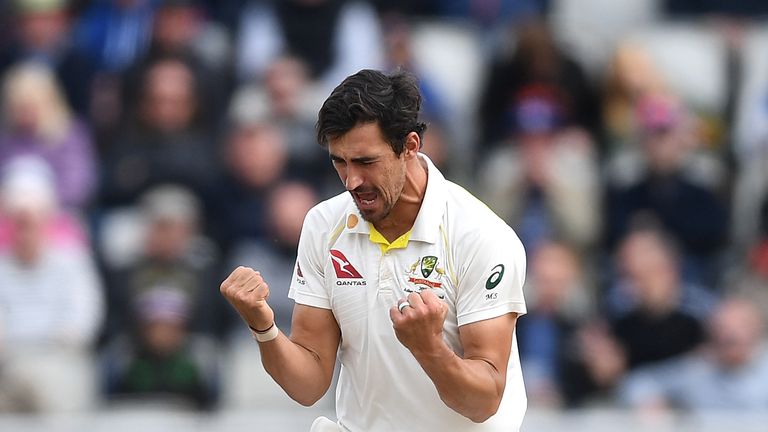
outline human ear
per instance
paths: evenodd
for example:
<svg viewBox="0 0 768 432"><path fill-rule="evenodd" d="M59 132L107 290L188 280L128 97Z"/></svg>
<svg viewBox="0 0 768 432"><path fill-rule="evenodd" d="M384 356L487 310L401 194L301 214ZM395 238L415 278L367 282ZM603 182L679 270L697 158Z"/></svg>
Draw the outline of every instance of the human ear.
<svg viewBox="0 0 768 432"><path fill-rule="evenodd" d="M410 159L415 157L418 153L421 146L420 138L417 132L411 132L405 137L404 152L406 159Z"/></svg>

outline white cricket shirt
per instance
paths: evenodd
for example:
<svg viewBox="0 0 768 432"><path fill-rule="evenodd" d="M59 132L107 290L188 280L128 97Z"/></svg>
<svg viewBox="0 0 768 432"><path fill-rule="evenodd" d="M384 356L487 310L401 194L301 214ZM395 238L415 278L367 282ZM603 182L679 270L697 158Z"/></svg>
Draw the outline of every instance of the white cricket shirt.
<svg viewBox="0 0 768 432"><path fill-rule="evenodd" d="M523 315L526 311L522 290L526 263L524 250L514 231L482 203L461 187L446 180L426 156L419 154L428 164L428 182L424 199L406 247L383 252L379 245L369 239L370 227L362 218L350 194L345 192L314 207L305 218L289 295L298 303L332 310L341 330L340 361L342 366L336 396L336 408L340 427L353 432L436 431L517 431L522 421L527 404L515 338L509 358L505 391L497 414L482 424L476 424L451 409L441 401L433 383L409 351L396 338L388 310L409 292L430 289L443 296L449 309L444 326L444 339L458 356L464 357L458 331L459 326L515 312Z"/></svg>

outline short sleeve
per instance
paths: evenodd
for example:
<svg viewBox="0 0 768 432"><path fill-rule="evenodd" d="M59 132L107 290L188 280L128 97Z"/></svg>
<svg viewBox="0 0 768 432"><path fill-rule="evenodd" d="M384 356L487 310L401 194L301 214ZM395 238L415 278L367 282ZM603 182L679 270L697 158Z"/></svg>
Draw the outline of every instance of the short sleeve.
<svg viewBox="0 0 768 432"><path fill-rule="evenodd" d="M504 223L500 222L484 228L482 232L467 236L466 241L456 245L458 275L457 299L456 304L458 326L463 325L504 315L512 312L520 314L526 314L526 307L523 295L523 286L525 278L526 261L525 252L521 243L514 231Z"/></svg>
<svg viewBox="0 0 768 432"><path fill-rule="evenodd" d="M324 271L326 256L326 244L327 229L316 209L312 209L308 214L304 222L299 243L296 264L294 268L292 279L288 296L293 299L296 303L326 309L331 309L330 296L326 288Z"/></svg>

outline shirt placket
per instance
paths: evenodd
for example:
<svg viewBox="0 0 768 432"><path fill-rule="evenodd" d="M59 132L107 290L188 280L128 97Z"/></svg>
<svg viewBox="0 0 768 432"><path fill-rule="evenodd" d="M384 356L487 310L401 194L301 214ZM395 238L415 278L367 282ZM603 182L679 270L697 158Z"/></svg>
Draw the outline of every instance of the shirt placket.
<svg viewBox="0 0 768 432"><path fill-rule="evenodd" d="M378 270L378 289L375 298L375 302L382 306L390 307L394 305L397 300L397 282L395 273L396 259L392 252L388 251L380 255Z"/></svg>

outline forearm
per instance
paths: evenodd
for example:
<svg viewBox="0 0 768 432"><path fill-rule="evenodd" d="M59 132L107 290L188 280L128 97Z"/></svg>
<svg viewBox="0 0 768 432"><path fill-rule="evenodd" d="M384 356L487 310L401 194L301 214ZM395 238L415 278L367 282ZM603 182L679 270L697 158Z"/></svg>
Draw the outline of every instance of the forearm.
<svg viewBox="0 0 768 432"><path fill-rule="evenodd" d="M311 350L293 341L281 332L277 338L271 341L259 343L262 363L265 369L278 385L282 387L288 396L306 407L312 405L323 396L329 387L332 375L323 364L319 355Z"/></svg>
<svg viewBox="0 0 768 432"><path fill-rule="evenodd" d="M437 348L429 351L411 352L434 384L442 401L453 410L475 422L483 422L497 412L504 391L505 381L505 371L498 371L491 362L480 358L460 358L444 343Z"/></svg>
<svg viewBox="0 0 768 432"><path fill-rule="evenodd" d="M331 310L296 304L293 314L291 339L278 331L275 337L273 331L265 332L256 335L261 353L262 363L265 369L290 397L303 405L312 405L327 391L332 377L341 335L339 327ZM225 298L232 304L251 329L270 329L274 324L274 312L266 301L269 295L269 287L258 272L242 266L235 269L221 285L220 289Z"/></svg>

